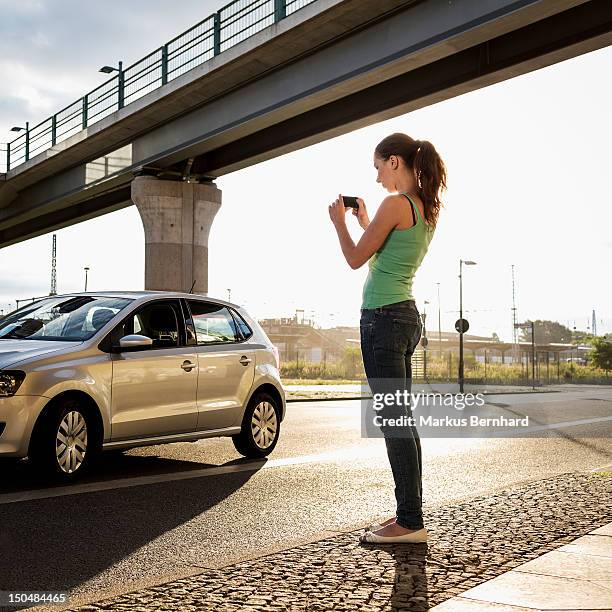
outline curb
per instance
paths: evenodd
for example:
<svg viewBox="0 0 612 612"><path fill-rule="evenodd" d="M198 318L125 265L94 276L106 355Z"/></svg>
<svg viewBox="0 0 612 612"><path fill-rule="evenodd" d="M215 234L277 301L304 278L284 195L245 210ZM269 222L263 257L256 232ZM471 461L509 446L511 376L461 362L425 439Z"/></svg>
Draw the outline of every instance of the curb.
<svg viewBox="0 0 612 612"><path fill-rule="evenodd" d="M373 397L371 396L357 396L345 397L323 398L287 398L285 402L305 402L334 401L351 400L370 399ZM556 393L561 393L561 391L555 390L547 390L543 391L514 391L504 392L482 393L488 397L491 396L517 394L515 395L524 394L533 394ZM468 393L479 393L479 391L473 390ZM453 392L452 395L456 395L460 392Z"/></svg>

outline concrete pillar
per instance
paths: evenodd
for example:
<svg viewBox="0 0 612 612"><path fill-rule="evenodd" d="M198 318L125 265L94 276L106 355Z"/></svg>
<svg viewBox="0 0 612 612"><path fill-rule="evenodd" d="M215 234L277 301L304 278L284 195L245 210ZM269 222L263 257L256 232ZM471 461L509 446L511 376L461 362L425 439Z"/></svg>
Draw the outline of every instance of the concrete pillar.
<svg viewBox="0 0 612 612"><path fill-rule="evenodd" d="M145 290L152 290L189 292L195 279L194 293L206 294L208 290L208 239L212 222L221 205L221 192L214 183L190 183L182 181L159 180L154 177L143 176L133 178L130 195L140 214L145 232Z"/></svg>

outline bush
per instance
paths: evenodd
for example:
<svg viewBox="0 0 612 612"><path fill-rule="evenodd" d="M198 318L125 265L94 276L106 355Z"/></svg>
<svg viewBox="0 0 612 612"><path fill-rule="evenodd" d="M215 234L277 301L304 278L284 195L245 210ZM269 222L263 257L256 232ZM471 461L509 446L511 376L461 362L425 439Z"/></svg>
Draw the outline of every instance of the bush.
<svg viewBox="0 0 612 612"><path fill-rule="evenodd" d="M290 361L281 363L281 377L285 379L336 380L365 380L365 375L360 348L347 347L341 361L327 364ZM464 373L466 382L477 384L518 385L532 385L532 366L518 363L513 364L487 363L485 376L485 366L470 355L465 358ZM592 360L586 366L570 362L561 362L557 371L557 362L550 361L548 379L546 375L546 363L539 363L539 371L536 363L536 377L542 384L570 382L605 384L612 382L606 370L596 366ZM441 357L427 353L427 379L431 382L456 382L458 377L458 356L454 354L446 354Z"/></svg>
<svg viewBox="0 0 612 612"><path fill-rule="evenodd" d="M612 342L605 337L597 337L590 340L592 348L588 355L594 366L604 370L607 372L612 369Z"/></svg>
<svg viewBox="0 0 612 612"><path fill-rule="evenodd" d="M352 380L365 378L365 374L360 349L358 348L347 347L341 361L336 363L311 363L300 360L297 363L295 360L281 363L280 373L282 378L303 379L338 380L343 380L348 379Z"/></svg>

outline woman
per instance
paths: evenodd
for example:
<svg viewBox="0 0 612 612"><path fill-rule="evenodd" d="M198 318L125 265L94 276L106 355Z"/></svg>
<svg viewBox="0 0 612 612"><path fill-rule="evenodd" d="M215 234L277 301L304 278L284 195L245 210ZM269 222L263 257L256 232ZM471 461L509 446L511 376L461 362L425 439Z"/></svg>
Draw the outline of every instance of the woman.
<svg viewBox="0 0 612 612"><path fill-rule="evenodd" d="M364 201L358 198L359 208L353 210L364 233L356 246L346 228L345 209L341 195L328 209L338 235L342 251L350 267L355 270L369 261L369 272L363 289L360 326L362 355L366 374L372 392L390 392L389 383L410 393L411 377L411 357L420 339L422 331L421 319L412 294L413 278L426 253L435 229L441 205L438 192L446 188L446 168L431 142L415 140L406 134L394 133L380 142L374 152L373 162L377 172L377 182L393 194L383 200L373 220L370 222ZM379 425L383 434L395 483L396 515L365 531L359 541L383 543L428 541L422 514L422 470L420 441L415 425L393 426ZM383 417L412 416L409 406L398 404L383 407L377 414Z"/></svg>

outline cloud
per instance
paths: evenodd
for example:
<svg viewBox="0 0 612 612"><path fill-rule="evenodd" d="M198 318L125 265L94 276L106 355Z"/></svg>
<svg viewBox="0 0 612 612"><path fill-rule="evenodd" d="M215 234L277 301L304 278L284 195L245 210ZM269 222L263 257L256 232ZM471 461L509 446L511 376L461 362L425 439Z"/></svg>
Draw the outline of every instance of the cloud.
<svg viewBox="0 0 612 612"><path fill-rule="evenodd" d="M116 0L87 3L77 0L21 0L17 3L12 0L0 0L0 110L0 142L11 140L16 136L8 131L11 126L29 121L31 125L36 125L108 79L108 75L98 73L99 67L106 64L115 64L121 59L125 65L131 64L206 17L225 3L217 0L181 0L181 11L177 11L175 4L154 0L131 0L127 2Z"/></svg>
<svg viewBox="0 0 612 612"><path fill-rule="evenodd" d="M39 279L32 277L16 280L8 279L3 275L0 291L0 310L6 311L10 308L15 309L15 299L28 299L32 297L40 297L48 293L50 289L46 288L46 293L41 293L41 284Z"/></svg>

